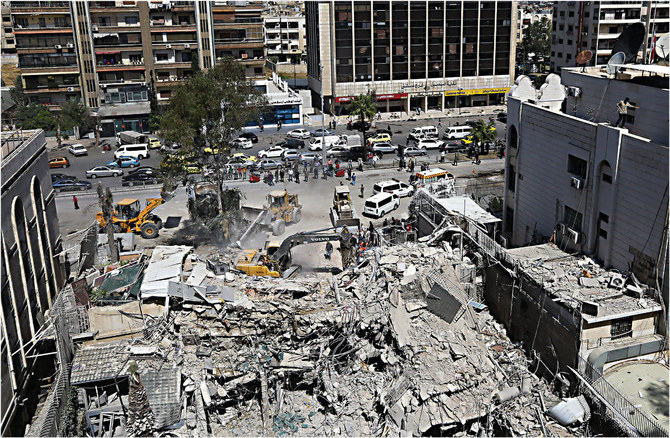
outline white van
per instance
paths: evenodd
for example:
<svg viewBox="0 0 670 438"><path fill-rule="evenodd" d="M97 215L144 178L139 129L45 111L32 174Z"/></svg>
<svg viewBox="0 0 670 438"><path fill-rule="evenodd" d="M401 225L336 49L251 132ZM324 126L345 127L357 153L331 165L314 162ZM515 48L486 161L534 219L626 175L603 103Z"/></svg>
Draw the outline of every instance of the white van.
<svg viewBox="0 0 670 438"><path fill-rule="evenodd" d="M361 137L358 135L342 135L341 134L340 139L337 143L338 146L350 147L355 146L361 146Z"/></svg>
<svg viewBox="0 0 670 438"><path fill-rule="evenodd" d="M417 127L412 129L409 134L409 138L417 141L422 139L431 138L435 138L439 136L439 133L436 127L432 126L424 126L422 127Z"/></svg>
<svg viewBox="0 0 670 438"><path fill-rule="evenodd" d="M309 151L322 150L322 146L324 141L327 148L334 146L340 140L340 136L325 136L323 137L317 137L310 140L309 147Z"/></svg>
<svg viewBox="0 0 670 438"><path fill-rule="evenodd" d="M385 192L376 194L365 201L364 208L364 213L380 218L389 212L398 208L400 203L398 196L390 193L383 193Z"/></svg>
<svg viewBox="0 0 670 438"><path fill-rule="evenodd" d="M148 146L147 144L130 144L121 146L114 152L115 160L123 156L127 156L139 159L148 158L150 157Z"/></svg>
<svg viewBox="0 0 670 438"><path fill-rule="evenodd" d="M412 195L414 190L413 186L403 182L396 179L380 182L373 185L373 195L379 193L390 193L395 195L399 197L404 197Z"/></svg>
<svg viewBox="0 0 670 438"><path fill-rule="evenodd" d="M462 126L452 126L446 128L443 137L445 139L460 139L464 138L472 133L472 128L466 124Z"/></svg>

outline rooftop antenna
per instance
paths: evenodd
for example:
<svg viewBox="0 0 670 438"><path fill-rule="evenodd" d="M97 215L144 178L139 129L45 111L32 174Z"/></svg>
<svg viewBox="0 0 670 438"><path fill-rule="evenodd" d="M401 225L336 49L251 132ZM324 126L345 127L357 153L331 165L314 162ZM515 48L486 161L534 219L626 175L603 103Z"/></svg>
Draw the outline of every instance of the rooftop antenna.
<svg viewBox="0 0 670 438"><path fill-rule="evenodd" d="M670 33L665 33L659 37L656 41L655 46L655 52L659 57L663 59L667 58L670 53Z"/></svg>
<svg viewBox="0 0 670 438"><path fill-rule="evenodd" d="M586 64L591 60L593 56L593 52L589 50L585 50L581 52L576 56L576 62L578 65L582 65L582 72L586 71L585 70Z"/></svg>
<svg viewBox="0 0 670 438"><path fill-rule="evenodd" d="M616 79L616 73L622 68L617 64L624 64L627 55L623 52L618 52L613 55L608 62L606 67L606 71L608 75L615 75Z"/></svg>
<svg viewBox="0 0 670 438"><path fill-rule="evenodd" d="M634 23L626 27L616 39L612 48L612 55L616 54L622 51L626 57L622 63L630 63L635 61L638 53L643 43L645 34L645 27L643 23L640 22Z"/></svg>

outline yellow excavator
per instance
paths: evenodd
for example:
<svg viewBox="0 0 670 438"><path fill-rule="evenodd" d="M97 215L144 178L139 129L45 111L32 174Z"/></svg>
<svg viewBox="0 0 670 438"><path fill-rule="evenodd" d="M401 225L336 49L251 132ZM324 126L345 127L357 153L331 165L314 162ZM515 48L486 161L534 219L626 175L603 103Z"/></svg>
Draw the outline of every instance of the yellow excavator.
<svg viewBox="0 0 670 438"><path fill-rule="evenodd" d="M280 243L275 240L266 242L264 250L245 250L238 260L235 268L244 272L248 275L253 276L288 277L292 272L287 269L291 262L291 249L296 245L339 240L343 266L347 266L352 255L351 232L344 226L342 231L338 233L335 228L331 228L294 234Z"/></svg>
<svg viewBox="0 0 670 438"><path fill-rule="evenodd" d="M162 227L162 220L156 215L151 213L153 210L164 202L164 198L147 198L145 206L142 210L139 199L123 199L117 203L112 214L112 222L115 232L122 233L130 233L128 232L140 233L143 238L148 239L157 237L159 231ZM100 229L102 232L106 226L106 222L101 210L95 215Z"/></svg>

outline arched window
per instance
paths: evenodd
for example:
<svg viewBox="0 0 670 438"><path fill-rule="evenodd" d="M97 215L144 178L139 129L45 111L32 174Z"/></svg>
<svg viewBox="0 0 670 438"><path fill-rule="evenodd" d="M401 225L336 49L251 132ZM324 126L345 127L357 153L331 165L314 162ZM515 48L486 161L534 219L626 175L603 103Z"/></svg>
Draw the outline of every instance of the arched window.
<svg viewBox="0 0 670 438"><path fill-rule="evenodd" d="M20 324L28 321L31 337L35 335L37 325L36 315L39 307L38 302L37 291L35 285L35 277L32 266L30 245L27 233L27 225L23 203L20 198L15 197L12 204L12 223L14 234L16 247L16 251L11 258L18 260L21 287L15 288L14 292L16 297L17 311Z"/></svg>

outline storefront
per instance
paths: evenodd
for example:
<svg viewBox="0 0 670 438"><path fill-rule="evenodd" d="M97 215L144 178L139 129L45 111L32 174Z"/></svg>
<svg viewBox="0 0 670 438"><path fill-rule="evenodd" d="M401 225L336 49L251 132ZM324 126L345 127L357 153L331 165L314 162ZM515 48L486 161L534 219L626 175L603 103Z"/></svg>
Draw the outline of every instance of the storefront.
<svg viewBox="0 0 670 438"><path fill-rule="evenodd" d="M397 112L406 111L407 106L408 94L406 93L391 93L387 94L382 94L376 95L376 100L377 112ZM335 113L338 115L344 115L348 114L348 106L351 101L355 99L355 96L335 97Z"/></svg>
<svg viewBox="0 0 670 438"><path fill-rule="evenodd" d="M97 114L100 120L101 132L101 137L113 137L117 132L128 131L134 131L142 133L150 133L150 130L148 121L150 113L150 102L139 102L137 103L132 103L105 105L100 107Z"/></svg>
<svg viewBox="0 0 670 438"><path fill-rule="evenodd" d="M498 88L466 89L462 89L445 91L445 108L452 109L471 107L494 105L501 105L505 103L505 97L511 88L507 87L500 87Z"/></svg>
<svg viewBox="0 0 670 438"><path fill-rule="evenodd" d="M268 104L268 109L261 114L261 119L264 126L275 126L279 120L282 125L300 124L303 116L302 109L303 102L302 97L296 96L292 96L288 93L271 93L267 94ZM247 123L248 128L257 126L257 122L254 120Z"/></svg>

